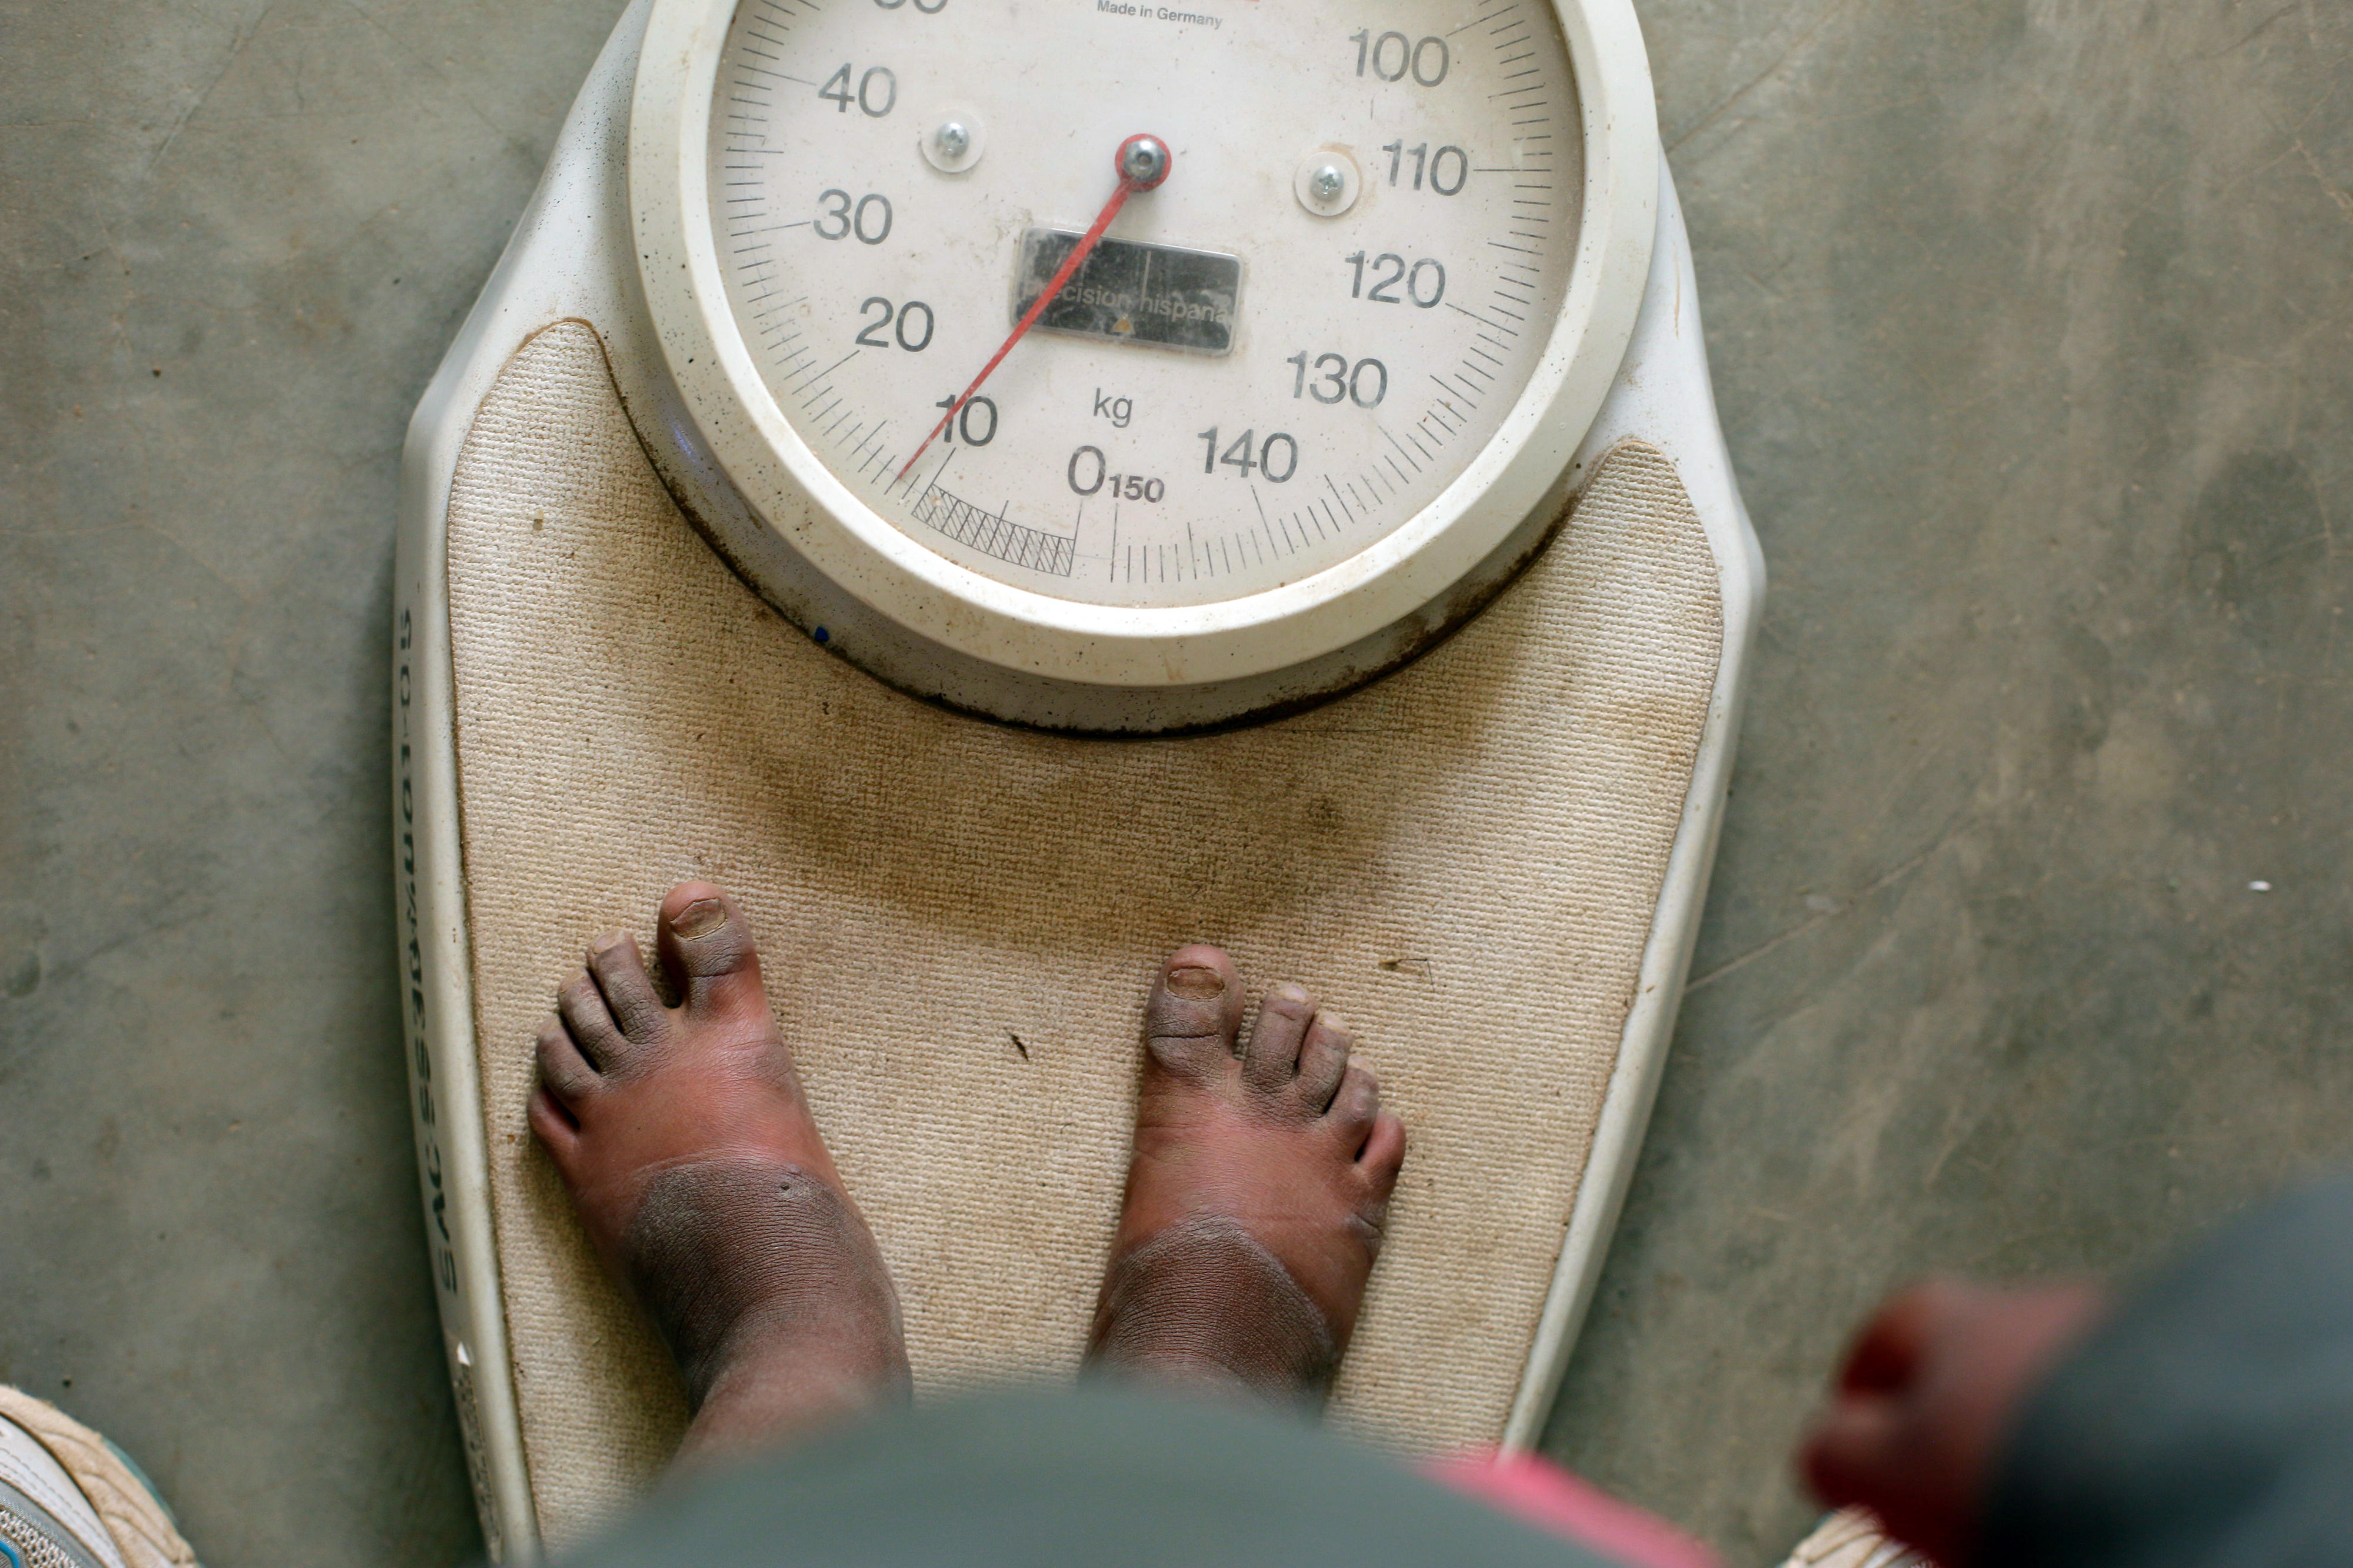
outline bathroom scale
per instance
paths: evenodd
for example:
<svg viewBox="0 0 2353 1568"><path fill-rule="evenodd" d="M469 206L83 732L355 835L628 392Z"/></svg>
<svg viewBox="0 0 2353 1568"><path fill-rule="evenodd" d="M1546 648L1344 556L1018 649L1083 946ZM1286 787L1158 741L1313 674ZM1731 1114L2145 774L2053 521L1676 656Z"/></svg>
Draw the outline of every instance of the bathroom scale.
<svg viewBox="0 0 2353 1568"><path fill-rule="evenodd" d="M659 1343L598 1268L525 1124L536 1024L595 935L649 926L666 888L704 876L743 901L820 1123L899 1282L920 1396L1074 1373L1124 1182L1145 992L1161 954L1193 939L1224 945L1253 989L1297 979L1345 1016L1413 1141L1331 1421L1402 1453L1534 1443L1586 1308L1648 1115L1708 878L1763 577L1712 405L1688 243L1661 150L1641 37L1623 0L638 0L596 59L512 239L415 414L405 454L394 616L396 885L408 1059L431 1258L468 1460L493 1555L523 1559L583 1539L646 1490L678 1440L685 1405Z"/></svg>

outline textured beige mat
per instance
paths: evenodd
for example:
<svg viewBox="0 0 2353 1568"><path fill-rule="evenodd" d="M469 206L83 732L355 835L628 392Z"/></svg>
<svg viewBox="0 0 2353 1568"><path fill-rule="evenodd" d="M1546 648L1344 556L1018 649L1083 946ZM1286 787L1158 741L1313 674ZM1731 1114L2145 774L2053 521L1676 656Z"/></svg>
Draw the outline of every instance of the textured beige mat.
<svg viewBox="0 0 2353 1568"><path fill-rule="evenodd" d="M1612 1066L1719 664L1718 577L1699 523L1665 460L1640 446L1612 455L1549 552L1473 625L1413 666L1351 698L1282 722L1213 738L1079 742L1010 731L921 706L816 649L730 574L673 510L618 407L593 331L566 322L521 350L482 407L458 464L448 523L463 833L496 1231L533 1491L549 1542L566 1543L645 1485L675 1441L681 1404L659 1349L600 1277L523 1122L535 1022L593 934L647 925L665 888L697 874L733 888L759 930L782 1028L797 1046L820 1120L898 1277L922 1385L1069 1373L1075 1364L1123 1173L1142 994L1159 954L1187 938L1224 943L1254 985L1298 977L1346 1014L1414 1135L1388 1242L1336 1400L1344 1417L1398 1445L1436 1448L1495 1439L1524 1366Z"/></svg>

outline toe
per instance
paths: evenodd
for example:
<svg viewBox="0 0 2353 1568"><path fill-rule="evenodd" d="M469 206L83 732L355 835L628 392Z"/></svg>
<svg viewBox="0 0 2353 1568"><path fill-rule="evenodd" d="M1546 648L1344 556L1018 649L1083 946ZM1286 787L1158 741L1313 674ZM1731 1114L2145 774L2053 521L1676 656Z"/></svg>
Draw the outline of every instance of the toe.
<svg viewBox="0 0 2353 1568"><path fill-rule="evenodd" d="M1348 1069L1354 1037L1338 1016L1328 1012L1318 1015L1310 1027L1301 1048L1297 1083L1299 1093L1308 1105L1320 1113L1329 1108Z"/></svg>
<svg viewBox="0 0 2353 1568"><path fill-rule="evenodd" d="M1234 1058L1234 1043L1243 1005L1240 978L1229 955L1208 944L1189 944L1170 954L1155 981L1145 1012L1146 1041L1152 1058L1166 1069L1191 1075L1223 1070Z"/></svg>
<svg viewBox="0 0 2353 1568"><path fill-rule="evenodd" d="M1377 1077L1360 1065L1349 1065L1327 1113L1328 1121L1347 1139L1352 1152L1362 1145L1372 1130L1379 1110L1379 1090Z"/></svg>
<svg viewBox="0 0 2353 1568"><path fill-rule="evenodd" d="M577 1121L543 1084L535 1088L529 1100L527 1117L533 1132L556 1161L559 1170L569 1179L580 1136Z"/></svg>
<svg viewBox="0 0 2353 1568"><path fill-rule="evenodd" d="M616 1024L632 1042L648 1045L657 1039L669 1017L634 935L617 933L599 939L590 949L586 962Z"/></svg>
<svg viewBox="0 0 2353 1568"><path fill-rule="evenodd" d="M601 1079L574 1042L560 1018L551 1015L543 1024L538 1035L536 1050L541 1082L565 1108L577 1113L577 1107L598 1087Z"/></svg>
<svg viewBox="0 0 2353 1568"><path fill-rule="evenodd" d="M1383 1111L1376 1116L1372 1129L1357 1159L1358 1165L1373 1182L1377 1191L1384 1195L1394 1184L1401 1168L1408 1146L1408 1135L1403 1121L1393 1113Z"/></svg>
<svg viewBox="0 0 2353 1568"><path fill-rule="evenodd" d="M731 896L709 882L691 881L674 888L664 900L659 912L658 946L665 968L689 1013L705 1016L737 1012L766 1021L768 1012L756 947L750 927Z"/></svg>
<svg viewBox="0 0 2353 1568"><path fill-rule="evenodd" d="M585 970L576 973L557 990L556 1010L566 1030L588 1065L604 1073L617 1070L628 1058L629 1045L610 1013L600 989Z"/></svg>
<svg viewBox="0 0 2353 1568"><path fill-rule="evenodd" d="M1271 1092L1290 1085L1298 1072L1302 1043L1316 1014L1317 1001L1307 990L1294 984L1284 984L1270 991L1261 1000L1243 1057L1245 1080L1254 1089Z"/></svg>

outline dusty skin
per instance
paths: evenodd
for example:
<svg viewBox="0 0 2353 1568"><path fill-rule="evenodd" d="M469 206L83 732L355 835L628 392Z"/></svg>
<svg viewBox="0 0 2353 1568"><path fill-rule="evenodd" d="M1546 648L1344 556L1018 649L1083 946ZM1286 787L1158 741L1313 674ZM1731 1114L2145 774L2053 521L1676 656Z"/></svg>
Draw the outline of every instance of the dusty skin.
<svg viewBox="0 0 2353 1568"><path fill-rule="evenodd" d="M1094 1365L1161 1380L1248 1389L1272 1397L1321 1402L1351 1336L1407 1143L1402 1122L1381 1110L1377 1079L1350 1058L1352 1037L1304 988L1283 984L1266 993L1246 1047L1237 1047L1244 991L1230 958L1214 947L1194 944L1169 956L1148 1000L1137 1129L1122 1214L1094 1321L1090 1357Z"/></svg>
<svg viewBox="0 0 2353 1568"><path fill-rule="evenodd" d="M666 1005L633 936L607 935L591 948L584 969L563 985L537 1043L542 1082L530 1105L531 1124L555 1161L585 1226L609 1268L637 1295L679 1363L694 1415L681 1451L682 1460L784 1437L907 1396L909 1375L895 1289L865 1222L843 1187L767 1005L753 937L733 900L708 883L685 883L665 897L658 918L658 957L676 1006Z"/></svg>
<svg viewBox="0 0 2353 1568"><path fill-rule="evenodd" d="M722 889L691 882L670 892L657 920L659 984L631 935L602 937L564 986L537 1041L541 1079L529 1111L604 1262L642 1304L678 1362L693 1412L682 1461L773 1441L907 1397L909 1375L895 1291L870 1230L842 1184L772 1017L749 925ZM1380 1110L1377 1083L1351 1060L1348 1032L1295 984L1268 993L1246 1049L1237 1045L1244 993L1230 960L1215 947L1190 946L1170 955L1148 998L1138 1123L1125 1198L1088 1350L1095 1369L1192 1386L1315 1402L1324 1396L1353 1329L1406 1144L1402 1123Z"/></svg>

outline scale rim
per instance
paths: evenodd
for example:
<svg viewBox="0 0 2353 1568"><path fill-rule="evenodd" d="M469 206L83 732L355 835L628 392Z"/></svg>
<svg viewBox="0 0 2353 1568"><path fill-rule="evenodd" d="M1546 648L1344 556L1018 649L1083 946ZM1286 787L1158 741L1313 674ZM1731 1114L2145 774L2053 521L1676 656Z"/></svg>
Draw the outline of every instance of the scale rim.
<svg viewBox="0 0 2353 1568"><path fill-rule="evenodd" d="M987 665L1052 681L1138 690L1198 686L1285 671L1374 636L1439 598L1476 570L1554 491L1607 395L1631 337L1652 258L1660 154L1649 62L1630 0L1545 0L1559 23L1579 98L1585 152L1579 227L1567 289L1534 372L1495 435L1431 504L1359 553L1291 584L1220 602L1178 606L1118 606L1071 601L1004 584L930 550L853 494L807 445L769 391L729 307L708 199L710 111L725 37L742 0L652 0L632 92L626 170L640 283L660 358L707 450L753 513L824 577L899 627Z"/></svg>

